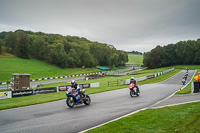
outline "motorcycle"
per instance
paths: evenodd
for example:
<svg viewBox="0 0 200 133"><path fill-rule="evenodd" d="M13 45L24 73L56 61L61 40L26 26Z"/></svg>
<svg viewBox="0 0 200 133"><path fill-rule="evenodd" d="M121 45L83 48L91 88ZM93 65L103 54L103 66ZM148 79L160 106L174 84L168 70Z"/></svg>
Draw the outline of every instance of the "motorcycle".
<svg viewBox="0 0 200 133"><path fill-rule="evenodd" d="M183 79L182 80L183 85L185 85L186 81L187 80Z"/></svg>
<svg viewBox="0 0 200 133"><path fill-rule="evenodd" d="M80 89L76 90L73 88L69 88L66 93L67 98L66 100L66 104L71 108L75 107L73 106L76 105L85 103L83 104L88 105L89 105L91 101L90 97L89 96L84 94L86 90L87 89Z"/></svg>
<svg viewBox="0 0 200 133"><path fill-rule="evenodd" d="M131 97L135 96L139 96L139 92L138 94L136 87L135 88L135 84L130 84L129 87L130 91L130 95Z"/></svg>

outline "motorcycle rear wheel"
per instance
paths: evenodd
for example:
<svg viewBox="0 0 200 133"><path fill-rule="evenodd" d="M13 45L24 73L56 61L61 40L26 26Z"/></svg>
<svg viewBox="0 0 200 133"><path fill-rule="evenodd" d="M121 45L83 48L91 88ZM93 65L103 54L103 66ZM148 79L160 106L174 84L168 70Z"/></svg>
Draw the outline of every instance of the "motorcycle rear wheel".
<svg viewBox="0 0 200 133"><path fill-rule="evenodd" d="M91 101L90 97L87 95L86 96L84 100L84 104L86 105L89 105Z"/></svg>
<svg viewBox="0 0 200 133"><path fill-rule="evenodd" d="M75 103L73 99L72 100L69 98L67 98L66 102L69 107L72 108L73 108Z"/></svg>

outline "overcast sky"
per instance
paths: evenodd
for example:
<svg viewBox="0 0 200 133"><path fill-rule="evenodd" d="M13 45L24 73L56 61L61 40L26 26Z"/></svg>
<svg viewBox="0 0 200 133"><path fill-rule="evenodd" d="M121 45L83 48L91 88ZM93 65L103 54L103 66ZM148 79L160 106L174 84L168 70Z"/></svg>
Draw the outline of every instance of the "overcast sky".
<svg viewBox="0 0 200 133"><path fill-rule="evenodd" d="M53 33L65 35L84 37L92 41L96 41L113 45L120 50L130 51L134 50L142 52L147 52L159 45L163 46L168 44L186 40L195 40L200 38L200 0L0 0L0 32L5 31L14 31L18 29L29 30L36 32L39 31L47 33Z"/></svg>

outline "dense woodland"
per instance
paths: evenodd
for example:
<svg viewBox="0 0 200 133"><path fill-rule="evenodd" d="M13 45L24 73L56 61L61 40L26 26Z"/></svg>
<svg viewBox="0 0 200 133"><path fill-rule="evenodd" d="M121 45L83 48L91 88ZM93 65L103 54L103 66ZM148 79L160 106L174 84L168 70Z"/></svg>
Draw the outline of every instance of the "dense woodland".
<svg viewBox="0 0 200 133"><path fill-rule="evenodd" d="M27 59L30 58L34 58L64 68L71 67L69 68L86 66L87 67L93 67L98 65L105 66L115 66L126 63L128 60L128 56L126 52L119 50L117 50L114 46L101 43L95 42L90 41L85 38L81 38L76 36L64 36L57 34L47 34L40 32L25 31L21 30L18 30L14 32L0 32L0 54L4 52L12 53L18 57Z"/></svg>
<svg viewBox="0 0 200 133"><path fill-rule="evenodd" d="M195 40L197 41L191 40L185 41L181 41L175 44L169 44L163 47L159 46L144 54L144 58L143 62L146 67L151 68L155 68L167 66L178 65L200 65L200 39Z"/></svg>

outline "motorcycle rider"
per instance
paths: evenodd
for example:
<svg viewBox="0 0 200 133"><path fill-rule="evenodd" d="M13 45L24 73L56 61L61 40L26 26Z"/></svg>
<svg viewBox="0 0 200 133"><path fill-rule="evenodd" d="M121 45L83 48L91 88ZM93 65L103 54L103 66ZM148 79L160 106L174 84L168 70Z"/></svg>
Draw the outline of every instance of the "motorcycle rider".
<svg viewBox="0 0 200 133"><path fill-rule="evenodd" d="M139 86L138 88L137 81L133 78L135 77L131 77L130 81L130 85L131 83L135 84L137 91L137 93L140 93Z"/></svg>
<svg viewBox="0 0 200 133"><path fill-rule="evenodd" d="M81 101L82 101L82 97L85 97L84 96L84 95L81 90L79 87L78 83L75 82L75 80L72 80L71 83L71 88L74 88L76 92L77 90L80 96ZM81 95L83 94L83 96Z"/></svg>
<svg viewBox="0 0 200 133"><path fill-rule="evenodd" d="M187 75L185 75L184 74L183 79L185 79L186 82L187 78Z"/></svg>
<svg viewBox="0 0 200 133"><path fill-rule="evenodd" d="M189 72L189 68L186 68L186 72L188 73Z"/></svg>
<svg viewBox="0 0 200 133"><path fill-rule="evenodd" d="M78 83L76 83L74 79L73 81L72 79L71 84L71 88L74 88L76 91L78 87Z"/></svg>

